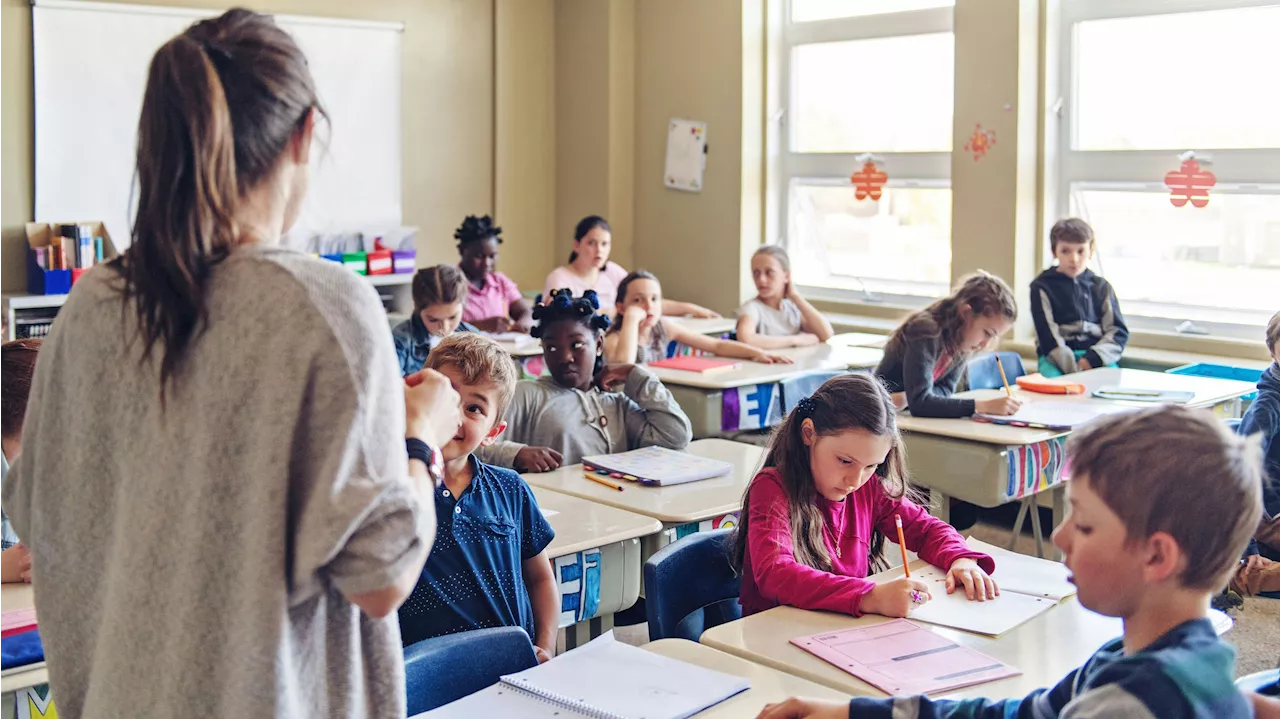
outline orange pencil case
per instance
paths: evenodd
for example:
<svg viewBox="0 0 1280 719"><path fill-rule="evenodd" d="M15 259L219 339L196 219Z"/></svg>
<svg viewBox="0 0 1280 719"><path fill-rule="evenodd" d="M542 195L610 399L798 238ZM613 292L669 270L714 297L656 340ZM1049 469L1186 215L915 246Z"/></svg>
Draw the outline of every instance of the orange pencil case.
<svg viewBox="0 0 1280 719"><path fill-rule="evenodd" d="M1041 373L1030 374L1016 378L1016 382L1019 388L1028 391L1047 394L1084 394L1086 390L1084 385L1066 380L1045 378Z"/></svg>

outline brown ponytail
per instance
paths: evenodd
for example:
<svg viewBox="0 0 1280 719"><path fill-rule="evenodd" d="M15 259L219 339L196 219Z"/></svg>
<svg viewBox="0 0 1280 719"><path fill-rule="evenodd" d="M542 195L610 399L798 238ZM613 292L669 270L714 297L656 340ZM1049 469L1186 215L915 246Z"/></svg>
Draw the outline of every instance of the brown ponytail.
<svg viewBox="0 0 1280 719"><path fill-rule="evenodd" d="M292 38L268 16L235 8L214 19L199 21L161 47L151 61L139 124L137 154L138 203L130 250L114 265L124 278L124 297L134 300L146 359L161 344L161 396L207 316L204 293L211 270L245 239L235 217L242 197L275 172L279 159L318 103L307 62Z"/></svg>

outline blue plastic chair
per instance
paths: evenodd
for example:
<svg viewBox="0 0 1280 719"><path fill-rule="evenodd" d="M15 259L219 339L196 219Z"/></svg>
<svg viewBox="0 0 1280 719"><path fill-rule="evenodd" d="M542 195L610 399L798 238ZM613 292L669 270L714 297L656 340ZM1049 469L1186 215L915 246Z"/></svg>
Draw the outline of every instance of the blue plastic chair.
<svg viewBox="0 0 1280 719"><path fill-rule="evenodd" d="M741 581L730 565L729 556L732 527L692 534L664 547L646 561L644 568L645 605L650 641L667 638L682 638L697 642L706 629L740 618L741 608L738 602Z"/></svg>
<svg viewBox="0 0 1280 719"><path fill-rule="evenodd" d="M530 638L521 627L498 627L470 631L427 639L411 645L404 650L408 715L412 716L428 711L479 691L497 682L502 675L514 673L536 666L538 662Z"/></svg>
<svg viewBox="0 0 1280 719"><path fill-rule="evenodd" d="M1026 374L1020 355L1015 352L1000 352L981 355L971 360L967 367L967 380L969 389L1000 389L1004 387L996 357L998 356L1010 385L1014 383L1016 378Z"/></svg>
<svg viewBox="0 0 1280 719"><path fill-rule="evenodd" d="M1249 691L1273 697L1280 696L1280 668L1253 673L1237 679L1235 683L1238 689L1242 691Z"/></svg>
<svg viewBox="0 0 1280 719"><path fill-rule="evenodd" d="M780 399L782 415L788 414L800 400L809 397L829 379L847 373L845 372L814 372L786 378L780 382Z"/></svg>

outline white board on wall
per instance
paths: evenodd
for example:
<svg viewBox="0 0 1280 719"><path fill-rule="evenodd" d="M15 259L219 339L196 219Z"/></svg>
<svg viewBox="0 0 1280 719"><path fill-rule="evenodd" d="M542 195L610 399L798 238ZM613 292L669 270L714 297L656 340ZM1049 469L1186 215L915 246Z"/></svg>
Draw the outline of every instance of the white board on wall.
<svg viewBox="0 0 1280 719"><path fill-rule="evenodd" d="M220 12L70 0L37 0L33 10L35 141L35 217L36 221L103 220L119 250L130 243L137 127L150 59L159 47L198 19L215 16ZM292 34L307 58L329 123L319 123L313 145L311 186L295 234L398 225L401 221L401 24L292 16L275 16L278 24Z"/></svg>

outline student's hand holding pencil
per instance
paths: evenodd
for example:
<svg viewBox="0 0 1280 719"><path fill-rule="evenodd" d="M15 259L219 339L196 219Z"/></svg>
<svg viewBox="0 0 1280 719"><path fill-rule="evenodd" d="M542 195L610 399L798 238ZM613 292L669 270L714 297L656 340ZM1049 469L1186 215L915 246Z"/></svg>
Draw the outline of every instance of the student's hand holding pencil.
<svg viewBox="0 0 1280 719"><path fill-rule="evenodd" d="M1016 398L1009 396L1001 396L995 398L983 400L977 400L975 403L975 413L1004 416L1015 415L1023 403Z"/></svg>
<svg viewBox="0 0 1280 719"><path fill-rule="evenodd" d="M861 613L871 613L889 617L906 617L910 610L929 601L931 597L927 584L921 580L904 577L899 579L878 584L861 600L860 607Z"/></svg>

